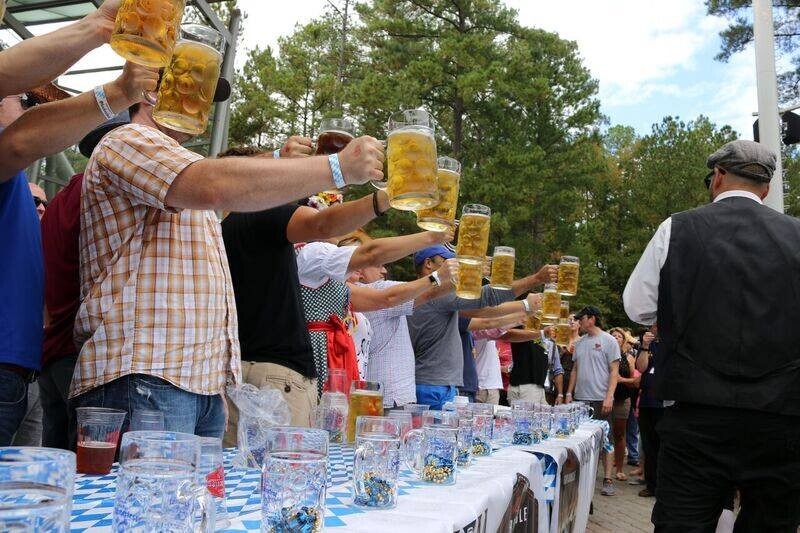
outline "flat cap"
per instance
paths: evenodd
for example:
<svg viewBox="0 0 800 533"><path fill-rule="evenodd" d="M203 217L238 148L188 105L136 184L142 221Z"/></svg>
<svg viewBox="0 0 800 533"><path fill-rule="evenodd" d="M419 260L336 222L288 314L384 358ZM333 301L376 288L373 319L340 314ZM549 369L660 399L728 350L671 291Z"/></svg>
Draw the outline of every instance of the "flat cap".
<svg viewBox="0 0 800 533"><path fill-rule="evenodd" d="M726 144L709 156L707 160L707 168L719 167L734 174L763 182L770 182L776 166L777 158L775 153L761 144L753 141L745 140L736 140Z"/></svg>

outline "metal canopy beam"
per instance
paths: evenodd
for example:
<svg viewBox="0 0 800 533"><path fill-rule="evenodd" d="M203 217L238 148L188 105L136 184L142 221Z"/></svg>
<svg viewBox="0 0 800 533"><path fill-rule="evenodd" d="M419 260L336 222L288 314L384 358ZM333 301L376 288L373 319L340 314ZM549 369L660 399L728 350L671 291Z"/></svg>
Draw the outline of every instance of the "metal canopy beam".
<svg viewBox="0 0 800 533"><path fill-rule="evenodd" d="M23 39L27 39L33 37L33 34L28 30L24 24L17 19L7 10L3 19L7 26L14 31L17 35Z"/></svg>
<svg viewBox="0 0 800 533"><path fill-rule="evenodd" d="M14 13L20 13L40 10L44 10L91 3L97 7L98 3L90 0L49 0L49 1L37 3L16 5L7 7L7 11Z"/></svg>
<svg viewBox="0 0 800 533"><path fill-rule="evenodd" d="M209 156L214 157L220 152L227 148L227 127L230 111L230 98L225 101L216 103L209 146ZM233 80L236 49L236 41L240 30L241 18L241 13L237 8L231 12L229 28L232 39L226 47L221 70L222 76L231 81Z"/></svg>
<svg viewBox="0 0 800 533"><path fill-rule="evenodd" d="M230 31L222 22L217 15L211 8L206 0L194 0L192 2L218 32L222 34L228 46L235 45L235 41L232 36Z"/></svg>

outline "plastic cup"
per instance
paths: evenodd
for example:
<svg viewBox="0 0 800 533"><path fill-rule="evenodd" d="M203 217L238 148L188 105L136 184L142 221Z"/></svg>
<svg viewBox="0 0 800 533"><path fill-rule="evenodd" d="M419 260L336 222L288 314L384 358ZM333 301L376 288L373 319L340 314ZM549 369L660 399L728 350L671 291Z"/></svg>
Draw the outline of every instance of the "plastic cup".
<svg viewBox="0 0 800 533"><path fill-rule="evenodd" d="M133 413L129 431L165 431L165 417L163 412L156 410L137 409Z"/></svg>
<svg viewBox="0 0 800 533"><path fill-rule="evenodd" d="M95 407L82 407L76 409L78 430L77 441L77 472L85 474L93 474L104 475L109 473L113 464L120 436L121 428L126 415L126 411L115 409Z"/></svg>

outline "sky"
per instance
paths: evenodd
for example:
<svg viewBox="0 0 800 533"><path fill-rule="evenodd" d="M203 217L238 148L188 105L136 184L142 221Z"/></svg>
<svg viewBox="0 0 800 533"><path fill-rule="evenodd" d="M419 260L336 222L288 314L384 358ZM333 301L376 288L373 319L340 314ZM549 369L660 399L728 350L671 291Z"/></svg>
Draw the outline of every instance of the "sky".
<svg viewBox="0 0 800 533"><path fill-rule="evenodd" d="M754 52L752 47L736 55L727 63L715 62L714 57L719 50L719 31L725 27L725 20L706 16L703 0L506 0L507 5L518 10L521 24L557 33L563 38L576 42L585 65L599 82L599 95L602 111L612 125L620 124L633 126L639 134L645 134L666 115L677 116L687 121L706 114L717 125L729 124L745 138L752 138L753 113L757 108ZM322 13L327 0L294 0L290 2L255 0L239 0L239 7L248 14L243 37L245 49L276 44L279 36L290 34L296 24L304 24ZM85 90L114 78L115 73L60 77L60 83L68 87ZM79 62L75 69L121 64L121 60L105 45ZM243 64L246 53L240 49L237 58L237 68ZM52 29L42 25L34 30L36 34ZM0 39L11 41L7 32L0 32ZM339 5L343 0L331 0Z"/></svg>

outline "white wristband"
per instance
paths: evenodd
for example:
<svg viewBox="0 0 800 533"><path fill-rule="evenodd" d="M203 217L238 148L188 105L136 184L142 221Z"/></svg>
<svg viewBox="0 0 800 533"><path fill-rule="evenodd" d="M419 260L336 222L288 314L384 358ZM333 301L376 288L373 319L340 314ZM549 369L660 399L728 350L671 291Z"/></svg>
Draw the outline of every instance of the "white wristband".
<svg viewBox="0 0 800 533"><path fill-rule="evenodd" d="M273 151L273 158L275 159L279 159L280 157L280 149L277 149Z"/></svg>
<svg viewBox="0 0 800 533"><path fill-rule="evenodd" d="M94 96L100 110L106 120L110 120L114 118L115 114L112 109L106 97L104 89L102 85L97 85L93 90Z"/></svg>
<svg viewBox="0 0 800 533"><path fill-rule="evenodd" d="M529 302L526 300L528 299L523 299L522 302L524 309L527 314L531 314L531 308Z"/></svg>

